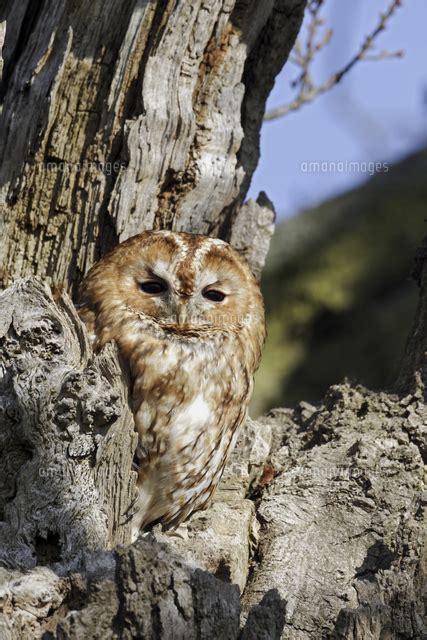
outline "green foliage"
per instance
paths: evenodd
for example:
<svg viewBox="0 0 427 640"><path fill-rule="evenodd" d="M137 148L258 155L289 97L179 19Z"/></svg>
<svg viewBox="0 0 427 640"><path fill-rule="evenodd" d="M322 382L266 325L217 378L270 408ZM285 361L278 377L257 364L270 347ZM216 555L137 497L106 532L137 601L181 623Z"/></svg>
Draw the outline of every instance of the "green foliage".
<svg viewBox="0 0 427 640"><path fill-rule="evenodd" d="M373 388L386 387L393 383L416 306L417 290L410 277L414 253L426 231L427 151L422 151L391 167L388 173L376 175L362 187L297 216L278 226L262 282L266 303L269 335L262 364L258 374L252 413L256 414L274 406L291 405L302 399L314 401L320 399L328 386L349 377Z"/></svg>

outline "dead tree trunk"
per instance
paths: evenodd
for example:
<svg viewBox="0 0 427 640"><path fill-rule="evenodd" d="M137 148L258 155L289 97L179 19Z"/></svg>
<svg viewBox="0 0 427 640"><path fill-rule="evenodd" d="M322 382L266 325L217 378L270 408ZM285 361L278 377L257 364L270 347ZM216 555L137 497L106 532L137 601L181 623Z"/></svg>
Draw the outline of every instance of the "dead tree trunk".
<svg viewBox="0 0 427 640"><path fill-rule="evenodd" d="M422 471L427 417L425 401L427 277L425 254L420 252L418 275L422 288L420 305L397 393L375 393L346 384L332 388L318 408L302 403L294 410L278 410L256 423L249 421L232 456L212 507L190 518L185 541L164 536L159 531L129 547L128 521L135 494L131 466L136 439L127 400L126 374L112 345L95 358L68 296L52 297L49 282L71 289L96 258L120 240L146 228L166 227L223 236L247 254L255 270L262 268L273 218L267 200L242 205L258 157L258 136L267 96L297 34L305 2L301 0L224 0L191 3L181 0L81 3L9 0L1 5L6 27L1 135L2 285L15 284L0 296L0 638L105 638L346 639L423 638L422 587L423 576Z"/></svg>
<svg viewBox="0 0 427 640"><path fill-rule="evenodd" d="M44 0L15 2L5 0L0 19L6 22L0 136L0 196L2 227L1 283L8 285L18 277L36 274L51 284L72 286L100 255L120 241L145 229L170 228L231 238L234 220L244 199L259 156L259 132L268 95L294 41L301 22L305 0L195 0L132 0L124 5L110 0L95 0L85 5L63 0L53 3Z"/></svg>

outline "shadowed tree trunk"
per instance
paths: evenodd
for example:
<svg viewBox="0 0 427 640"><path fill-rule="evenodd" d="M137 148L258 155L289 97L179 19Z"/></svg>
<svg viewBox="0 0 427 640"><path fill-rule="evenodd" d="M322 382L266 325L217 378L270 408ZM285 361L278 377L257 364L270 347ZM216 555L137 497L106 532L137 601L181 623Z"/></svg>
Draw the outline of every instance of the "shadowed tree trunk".
<svg viewBox="0 0 427 640"><path fill-rule="evenodd" d="M209 510L195 514L177 538L157 530L130 546L128 525L135 497L135 475L131 469L136 437L128 404L126 375L113 344L94 357L68 294L51 294L49 283L71 291L94 261L118 242L144 229L162 227L220 235L246 254L256 274L261 273L275 217L267 197L243 204L259 154L258 137L267 97L297 35L305 3L297 0L139 1L126 2L3 2L1 19L5 21L1 138L2 284L9 287L0 298L0 638L6 638L268 638L422 638L423 531L422 474L425 451L425 322L427 269L424 250L420 251L417 274L423 289L397 393L374 393L347 383L330 389L321 405L277 410L256 422L248 420Z"/></svg>

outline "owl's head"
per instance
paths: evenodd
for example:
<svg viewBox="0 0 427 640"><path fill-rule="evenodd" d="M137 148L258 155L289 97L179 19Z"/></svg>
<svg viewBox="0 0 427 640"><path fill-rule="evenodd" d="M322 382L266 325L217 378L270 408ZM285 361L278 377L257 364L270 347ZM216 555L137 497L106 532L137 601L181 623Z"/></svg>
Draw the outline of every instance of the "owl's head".
<svg viewBox="0 0 427 640"><path fill-rule="evenodd" d="M108 307L131 310L140 317L146 317L160 326L171 331L192 332L247 326L257 327L263 333L264 317L262 298L258 285L246 262L235 249L223 241L199 235L166 231L153 231L134 236L118 246L91 269L81 286L81 302L96 314L105 313Z"/></svg>

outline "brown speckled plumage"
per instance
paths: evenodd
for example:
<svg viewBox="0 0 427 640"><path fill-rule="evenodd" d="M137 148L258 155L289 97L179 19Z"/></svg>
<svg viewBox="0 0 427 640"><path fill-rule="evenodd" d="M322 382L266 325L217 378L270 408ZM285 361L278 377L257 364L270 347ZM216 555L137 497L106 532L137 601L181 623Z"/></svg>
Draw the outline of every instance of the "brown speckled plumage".
<svg viewBox="0 0 427 640"><path fill-rule="evenodd" d="M244 259L231 247L222 241L192 234L168 232L145 232L121 244L92 268L82 283L79 313L92 334L96 350L114 338L129 365L133 381L132 398L139 443L137 455L139 495L138 509L134 521L134 532L159 521L168 526L175 526L184 521L192 512L205 506L218 483L240 427L246 416L253 385L253 375L258 365L265 336L263 303L259 288ZM160 283L166 290L151 295L140 288L153 281ZM211 301L205 297L212 289L226 294L223 301Z"/></svg>

